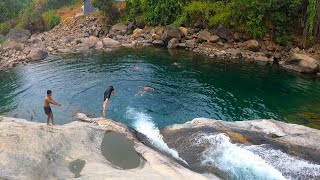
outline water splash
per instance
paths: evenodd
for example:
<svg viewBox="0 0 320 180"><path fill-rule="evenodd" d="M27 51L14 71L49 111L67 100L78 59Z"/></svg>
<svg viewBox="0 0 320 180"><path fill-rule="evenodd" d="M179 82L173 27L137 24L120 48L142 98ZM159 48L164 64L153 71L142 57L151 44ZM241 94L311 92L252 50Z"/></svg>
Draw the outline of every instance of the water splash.
<svg viewBox="0 0 320 180"><path fill-rule="evenodd" d="M186 161L179 157L179 155L177 151L168 147L168 145L163 141L163 137L160 133L159 129L156 126L152 120L152 117L147 114L143 112L137 111L135 108L127 107L127 111L126 114L128 118L135 120L133 124L134 128L139 132L147 136L147 137L155 147L159 148L161 150L170 154L175 158L185 163L185 164L189 164Z"/></svg>
<svg viewBox="0 0 320 180"><path fill-rule="evenodd" d="M254 145L250 146L245 146L244 148L258 155L264 159L268 164L270 164L280 171L285 177L292 179L320 179L320 165L314 164L302 159L295 157L289 155L279 150L275 150L271 148L266 145Z"/></svg>
<svg viewBox="0 0 320 180"><path fill-rule="evenodd" d="M213 166L225 172L229 179L267 179L284 180L286 179L280 172L270 165L259 156L250 151L240 147L236 144L232 144L229 137L224 134L217 134L215 135L203 135L201 139L209 144L209 148L204 151L202 155L203 161L201 162L205 165Z"/></svg>

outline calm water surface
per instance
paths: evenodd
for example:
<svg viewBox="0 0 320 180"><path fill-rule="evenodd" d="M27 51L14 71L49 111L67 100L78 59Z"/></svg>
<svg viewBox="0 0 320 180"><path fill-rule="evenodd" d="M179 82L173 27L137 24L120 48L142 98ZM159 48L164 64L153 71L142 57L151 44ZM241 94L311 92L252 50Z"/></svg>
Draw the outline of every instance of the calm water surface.
<svg viewBox="0 0 320 180"><path fill-rule="evenodd" d="M46 117L43 111L43 100L47 89L51 89L55 100L62 103L62 107L52 107L56 122L61 124L70 122L73 114L77 112L82 112L95 116L102 116L103 93L109 85L113 85L116 90L116 94L112 95L107 108L107 117L132 125L133 121L125 114L131 107L150 115L157 126L161 127L177 123L183 123L197 117L205 117L230 121L237 120L248 120L262 118L272 118L284 121L304 124L308 122L300 115L305 113L315 115L320 114L320 82L317 78L303 77L290 73L271 66L260 66L253 63L233 60L231 61L210 59L194 53L178 50L170 51L160 48L141 48L137 49L122 49L115 51L102 53L70 55L59 57L50 57L43 61L29 64L25 66L20 66L5 72L0 72L0 114L8 116L23 118L33 121L45 122ZM154 91L147 92L141 97L140 93L146 85L154 87ZM138 70L133 69L134 65L139 66Z"/></svg>

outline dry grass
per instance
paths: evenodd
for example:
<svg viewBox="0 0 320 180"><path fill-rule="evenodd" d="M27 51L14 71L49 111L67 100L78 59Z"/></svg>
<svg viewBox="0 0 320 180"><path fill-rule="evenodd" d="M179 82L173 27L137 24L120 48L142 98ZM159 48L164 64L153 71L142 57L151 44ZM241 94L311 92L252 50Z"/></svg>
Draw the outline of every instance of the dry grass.
<svg viewBox="0 0 320 180"><path fill-rule="evenodd" d="M71 19L76 16L77 13L81 13L82 11L82 5L83 5L82 3L78 3L78 4L71 6L65 6L59 9L57 12L61 20L61 21L65 21Z"/></svg>

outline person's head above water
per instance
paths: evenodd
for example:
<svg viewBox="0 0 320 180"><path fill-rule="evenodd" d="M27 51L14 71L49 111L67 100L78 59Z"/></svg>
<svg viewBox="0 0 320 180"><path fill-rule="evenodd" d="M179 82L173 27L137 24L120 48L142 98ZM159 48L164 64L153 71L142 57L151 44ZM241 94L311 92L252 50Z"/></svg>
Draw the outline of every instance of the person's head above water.
<svg viewBox="0 0 320 180"><path fill-rule="evenodd" d="M51 96L52 95L52 91L51 90L47 90L47 95Z"/></svg>

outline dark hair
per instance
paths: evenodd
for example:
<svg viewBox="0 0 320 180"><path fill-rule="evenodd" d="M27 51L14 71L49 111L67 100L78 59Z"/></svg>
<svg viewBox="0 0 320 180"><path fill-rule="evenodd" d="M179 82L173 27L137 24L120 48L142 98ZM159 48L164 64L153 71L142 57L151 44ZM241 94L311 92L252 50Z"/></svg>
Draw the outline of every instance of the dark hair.
<svg viewBox="0 0 320 180"><path fill-rule="evenodd" d="M47 95L51 94L53 92L51 90L47 90Z"/></svg>

